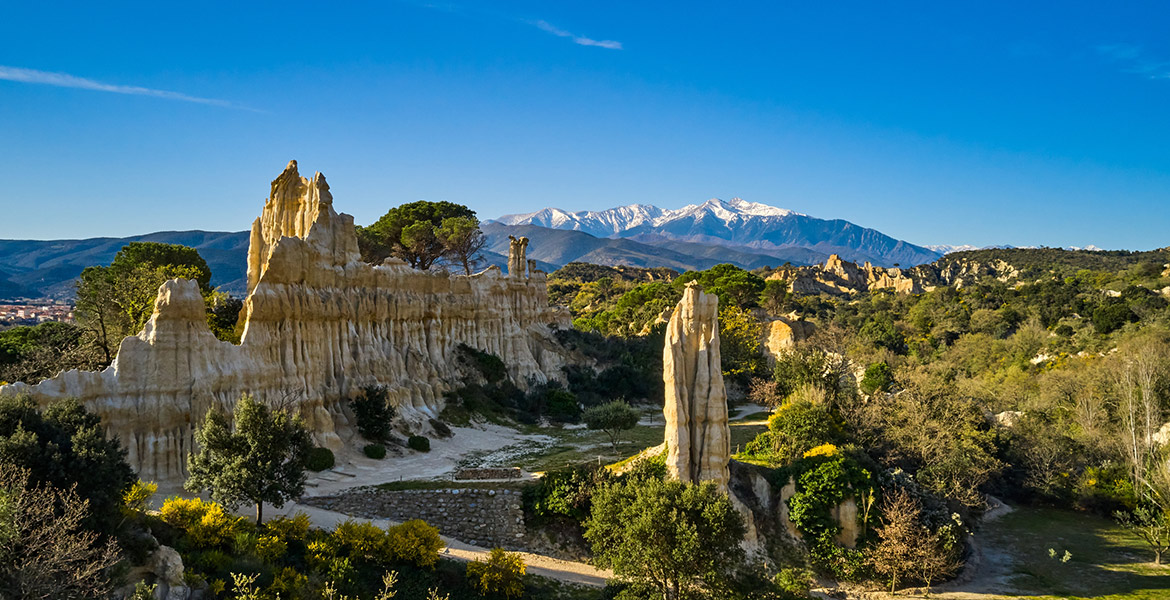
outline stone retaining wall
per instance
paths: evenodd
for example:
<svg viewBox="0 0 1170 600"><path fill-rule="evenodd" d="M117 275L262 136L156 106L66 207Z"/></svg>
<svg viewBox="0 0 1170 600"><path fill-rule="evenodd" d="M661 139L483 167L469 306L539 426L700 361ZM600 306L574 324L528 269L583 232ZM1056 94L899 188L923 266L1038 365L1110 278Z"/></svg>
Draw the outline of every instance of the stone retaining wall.
<svg viewBox="0 0 1170 600"><path fill-rule="evenodd" d="M456 480L481 480L504 479L519 479L522 475L520 467L513 467L511 468L481 468L461 469L456 472L455 477Z"/></svg>
<svg viewBox="0 0 1170 600"><path fill-rule="evenodd" d="M525 532L525 525L520 491L501 489L450 489L389 491L376 488L355 488L340 495L302 498L302 503L358 517L399 521L421 519L438 528L443 535L480 546L513 548L522 543Z"/></svg>

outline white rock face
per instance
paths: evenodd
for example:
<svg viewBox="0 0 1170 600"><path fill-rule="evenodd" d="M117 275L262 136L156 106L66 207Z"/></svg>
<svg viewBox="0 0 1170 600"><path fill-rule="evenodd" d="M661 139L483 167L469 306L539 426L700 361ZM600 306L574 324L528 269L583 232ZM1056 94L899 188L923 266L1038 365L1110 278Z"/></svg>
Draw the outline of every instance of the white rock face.
<svg viewBox="0 0 1170 600"><path fill-rule="evenodd" d="M665 415L666 421L665 438L668 448L666 464L669 476L684 482L695 483L711 481L726 493L729 479L730 435L728 424L726 394L721 370L717 313L718 297L703 292L693 283L686 287L682 298L668 322L664 349Z"/></svg>
<svg viewBox="0 0 1170 600"><path fill-rule="evenodd" d="M26 393L42 403L69 396L79 398L129 450L129 461L143 479L158 481L184 479L195 426L212 406L229 411L243 392L270 403L289 402L301 412L318 443L340 451L343 437L352 433L344 402L362 385L387 385L391 401L408 423L421 423L443 408L443 393L457 383L456 348L461 343L500 356L518 381L559 379L563 358L549 326L568 327L567 311L548 307L545 275L538 271L505 276L495 266L471 277L413 270L398 260L374 268L360 260L352 216L335 213L328 185L319 173L311 179L300 177L294 160L273 183L262 214L253 225L248 261L248 293L241 315L245 333L239 347L215 338L206 325L204 302L194 281L172 280L161 285L152 317L139 335L123 339L116 361L103 372L68 371L34 386L19 384L0 387L0 394Z"/></svg>

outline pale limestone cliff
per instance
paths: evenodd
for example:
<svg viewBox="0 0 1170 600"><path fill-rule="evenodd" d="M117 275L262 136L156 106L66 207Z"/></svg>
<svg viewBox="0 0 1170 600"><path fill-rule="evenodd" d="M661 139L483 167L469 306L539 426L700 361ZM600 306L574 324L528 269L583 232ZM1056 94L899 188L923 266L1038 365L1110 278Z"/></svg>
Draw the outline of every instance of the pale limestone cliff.
<svg viewBox="0 0 1170 600"><path fill-rule="evenodd" d="M908 273L902 269L877 267L866 261L863 266L847 261L843 261L838 255L834 254L829 256L824 265L789 268L778 271L768 278L789 281L789 292L801 294L818 294L843 295L889 289L899 293L918 294L933 288L929 285L924 284L921 278Z"/></svg>
<svg viewBox="0 0 1170 600"><path fill-rule="evenodd" d="M807 339L815 333L815 325L811 322L789 317L779 317L772 321L764 323L763 330L763 342L762 346L766 359L773 364L780 355L794 348L797 342Z"/></svg>
<svg viewBox="0 0 1170 600"><path fill-rule="evenodd" d="M725 389L721 370L717 313L718 297L703 292L695 283L687 286L668 323L664 344L665 420L665 439L668 449L666 464L669 476L684 482L696 483L710 481L726 492L729 478L730 437Z"/></svg>
<svg viewBox="0 0 1170 600"><path fill-rule="evenodd" d="M405 423L419 425L442 410L444 392L459 382L455 349L462 343L501 356L518 382L559 378L563 359L550 327L568 327L567 312L548 307L545 276L538 271L505 276L495 266L471 277L413 270L398 260L376 267L360 262L352 217L334 212L328 186L320 173L311 179L300 177L294 160L272 184L270 196L253 227L248 259L248 293L241 315L244 336L239 346L217 340L207 328L203 301L195 282L172 279L161 286L153 315L140 335L124 339L115 362L103 372L70 371L31 387L21 384L0 387L0 394L27 393L42 403L66 396L76 397L102 417L107 429L128 448L130 461L143 479L174 480L186 476L186 457L193 447L193 428L211 406L229 410L242 393L250 393L264 401L291 405L305 418L318 443L339 451L352 430L346 401L360 386L384 384Z"/></svg>

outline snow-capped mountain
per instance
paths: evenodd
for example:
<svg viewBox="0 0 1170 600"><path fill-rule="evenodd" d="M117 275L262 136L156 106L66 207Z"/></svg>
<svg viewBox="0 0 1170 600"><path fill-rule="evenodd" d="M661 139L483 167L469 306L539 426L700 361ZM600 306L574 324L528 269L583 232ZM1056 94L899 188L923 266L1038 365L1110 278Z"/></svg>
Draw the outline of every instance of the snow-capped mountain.
<svg viewBox="0 0 1170 600"><path fill-rule="evenodd" d="M734 198L727 201L716 199L671 210L648 205L636 204L599 211L571 212L555 208L547 208L533 213L502 216L494 221L506 225L533 225L555 229L582 231L596 237L629 238L652 245L680 241L719 246L766 255L780 255L785 249L804 248L826 255L835 253L848 260L859 262L869 261L879 266L907 266L930 262L940 257L943 253L894 239L875 230L861 227L843 220L823 220L781 208Z"/></svg>

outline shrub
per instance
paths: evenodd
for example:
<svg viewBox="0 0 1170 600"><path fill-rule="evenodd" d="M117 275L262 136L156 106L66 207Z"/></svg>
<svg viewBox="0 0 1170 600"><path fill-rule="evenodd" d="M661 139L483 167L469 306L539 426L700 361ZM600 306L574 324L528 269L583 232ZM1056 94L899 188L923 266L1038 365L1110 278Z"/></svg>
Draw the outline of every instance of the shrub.
<svg viewBox="0 0 1170 600"><path fill-rule="evenodd" d="M149 501L157 491L158 487L156 483L138 480L123 494L123 504L128 511L139 513L145 512L149 506Z"/></svg>
<svg viewBox="0 0 1170 600"><path fill-rule="evenodd" d="M531 488L530 506L534 515L540 518L545 518L561 516L570 518L576 521L583 521L589 514L591 497L598 485L605 481L609 471L583 466L568 467L547 471L538 484Z"/></svg>
<svg viewBox="0 0 1170 600"><path fill-rule="evenodd" d="M221 505L211 502L206 502L199 498L187 499L173 497L166 500L160 510L160 518L166 523L183 530L191 544L196 548L204 549L225 546L234 541L237 534L245 532L245 525L242 518L228 515Z"/></svg>
<svg viewBox="0 0 1170 600"><path fill-rule="evenodd" d="M363 561L377 564L387 562L391 559L392 555L388 546L386 533L375 525L369 522L348 519L337 526L330 537L331 541L338 550L338 554L348 558L355 562Z"/></svg>
<svg viewBox="0 0 1170 600"><path fill-rule="evenodd" d="M394 560L407 563L421 567L432 567L438 560L440 551L445 545L441 540L438 529L421 520L415 519L390 528L386 532L386 542L390 553Z"/></svg>
<svg viewBox="0 0 1170 600"><path fill-rule="evenodd" d="M773 435L774 449L778 460L798 458L805 452L816 446L834 441L837 437L837 428L829 411L822 405L804 400L795 400L787 403L777 410L768 420L769 428Z"/></svg>
<svg viewBox="0 0 1170 600"><path fill-rule="evenodd" d="M545 411L546 416L552 420L564 422L575 422L579 420L582 412L577 400L576 396L567 390L561 389L550 389L544 399Z"/></svg>
<svg viewBox="0 0 1170 600"><path fill-rule="evenodd" d="M413 435L408 438L408 447L414 450L422 452L430 452L430 443L429 439L423 436Z"/></svg>
<svg viewBox="0 0 1170 600"><path fill-rule="evenodd" d="M391 424L395 414L394 407L389 405L387 389L383 386L368 386L363 388L360 395L350 400L349 404L355 415L357 428L359 432L365 439L376 442L382 442L389 438L391 431Z"/></svg>
<svg viewBox="0 0 1170 600"><path fill-rule="evenodd" d="M318 472L330 469L335 465L335 458L333 453L330 449L321 447L314 447L310 452L306 462L306 466L309 470Z"/></svg>
<svg viewBox="0 0 1170 600"><path fill-rule="evenodd" d="M523 577L526 571L526 567L519 554L506 552L500 548L493 548L486 561L473 561L468 563L466 569L467 577L472 587L483 596L502 596L509 599L522 596L524 592Z"/></svg>
<svg viewBox="0 0 1170 600"><path fill-rule="evenodd" d="M228 553L218 549L213 549L195 554L191 563L197 570L210 573L216 573L225 571L234 562L234 558Z"/></svg>
<svg viewBox="0 0 1170 600"><path fill-rule="evenodd" d="M893 377L893 371L885 361L874 363L868 366L860 383L860 389L865 393L871 395L879 391L885 392L889 391L894 382Z"/></svg>
<svg viewBox="0 0 1170 600"><path fill-rule="evenodd" d="M305 542L311 525L310 519L306 513L298 512L290 518L282 516L270 520L265 524L264 529L268 534L276 537L286 542Z"/></svg>
<svg viewBox="0 0 1170 600"><path fill-rule="evenodd" d="M308 585L308 578L291 567L285 567L274 575L273 581L267 592L274 597L283 598L301 598Z"/></svg>
<svg viewBox="0 0 1170 600"><path fill-rule="evenodd" d="M366 456L373 459L384 459L387 453L386 447L381 444L369 444L363 447L363 451Z"/></svg>
<svg viewBox="0 0 1170 600"><path fill-rule="evenodd" d="M774 581L775 585L788 597L807 598L812 587L815 583L815 577L813 572L804 568L784 568L775 576Z"/></svg>
<svg viewBox="0 0 1170 600"><path fill-rule="evenodd" d="M285 555L289 546L282 538L272 535L262 535L256 538L254 549L256 555L267 563L274 563Z"/></svg>

